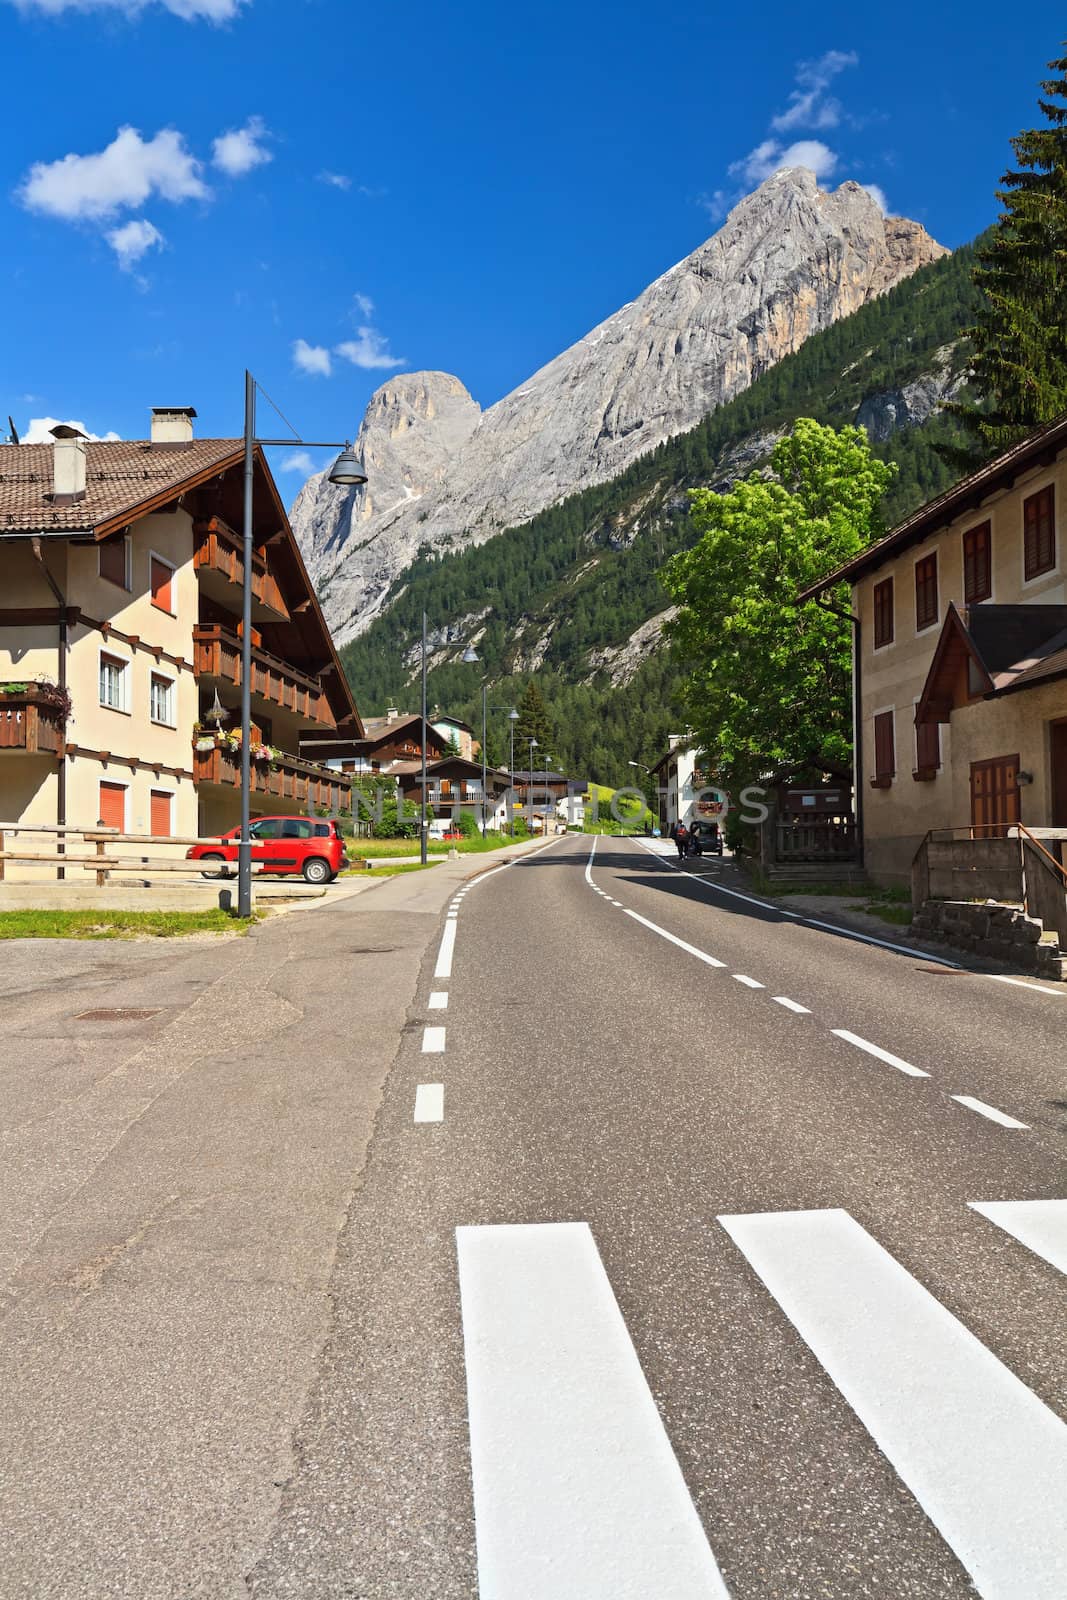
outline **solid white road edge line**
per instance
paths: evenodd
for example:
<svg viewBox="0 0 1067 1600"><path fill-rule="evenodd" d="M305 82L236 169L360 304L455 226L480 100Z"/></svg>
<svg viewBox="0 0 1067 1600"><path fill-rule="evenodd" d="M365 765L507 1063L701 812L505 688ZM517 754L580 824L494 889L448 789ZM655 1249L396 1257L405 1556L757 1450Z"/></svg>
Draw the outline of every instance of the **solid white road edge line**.
<svg viewBox="0 0 1067 1600"><path fill-rule="evenodd" d="M752 989L761 989L765 987L762 983L744 974L734 973L733 978L740 983Z"/></svg>
<svg viewBox="0 0 1067 1600"><path fill-rule="evenodd" d="M423 1033L422 1048L422 1053L444 1053L446 1040L446 1028L442 1026L426 1026Z"/></svg>
<svg viewBox="0 0 1067 1600"><path fill-rule="evenodd" d="M810 1015L811 1013L810 1009L800 1004L785 996L773 996L774 1001L794 1013Z"/></svg>
<svg viewBox="0 0 1067 1600"><path fill-rule="evenodd" d="M969 1202L970 1208L1013 1237L1060 1272L1067 1274L1067 1199L1041 1199L1026 1201L986 1202Z"/></svg>
<svg viewBox="0 0 1067 1600"><path fill-rule="evenodd" d="M557 1224L461 1227L456 1230L465 1355L479 1587L483 1600L617 1600L623 1593L672 1600L728 1600L728 1596L587 1224Z"/></svg>
<svg viewBox="0 0 1067 1600"><path fill-rule="evenodd" d="M457 929L457 922L453 920L447 920L443 930L434 974L435 978L442 978L447 979L451 977Z"/></svg>
<svg viewBox="0 0 1067 1600"><path fill-rule="evenodd" d="M591 871L599 836L594 834L584 874L586 882L595 889L597 887L593 882Z"/></svg>
<svg viewBox="0 0 1067 1600"><path fill-rule="evenodd" d="M711 967L724 968L726 963L709 955L632 910L627 907L626 914L642 925Z"/></svg>
<svg viewBox="0 0 1067 1600"><path fill-rule="evenodd" d="M940 965L978 977L1007 984L1054 997L1067 999L1067 984L1045 986L1028 979L1001 974L975 972L938 954L935 958L930 953L904 946L837 925L799 914L716 883L714 892L742 900L804 925L837 934L855 942L910 956L918 961L936 960ZM672 870L680 870L675 862L665 860L654 852L649 851L653 858ZM682 875L704 887L709 887L701 879L689 874ZM644 849L643 841L631 840L637 844Z"/></svg>
<svg viewBox="0 0 1067 1600"><path fill-rule="evenodd" d="M428 1008L434 1010L442 1010L447 1009L449 997L447 992L443 991L434 991L430 993L428 1001Z"/></svg>
<svg viewBox="0 0 1067 1600"><path fill-rule="evenodd" d="M1067 1479L1067 1426L844 1210L729 1216L718 1219L970 1575L979 1594L990 1600L1063 1600L1067 1557L1067 1520L1062 1516L1063 1486Z"/></svg>
<svg viewBox="0 0 1067 1600"><path fill-rule="evenodd" d="M444 1085L439 1084L421 1084L417 1086L414 1111L414 1123L438 1123L443 1121L444 1109Z"/></svg>
<svg viewBox="0 0 1067 1600"><path fill-rule="evenodd" d="M1017 1130L1028 1131L1029 1126L989 1105L973 1097L964 1095L953 1095L949 1097L959 1104L1006 1128Z"/></svg>
<svg viewBox="0 0 1067 1600"><path fill-rule="evenodd" d="M910 1076L920 1078L928 1078L930 1074L920 1069L847 1030L841 1029L831 1029L833 1034L885 1063Z"/></svg>

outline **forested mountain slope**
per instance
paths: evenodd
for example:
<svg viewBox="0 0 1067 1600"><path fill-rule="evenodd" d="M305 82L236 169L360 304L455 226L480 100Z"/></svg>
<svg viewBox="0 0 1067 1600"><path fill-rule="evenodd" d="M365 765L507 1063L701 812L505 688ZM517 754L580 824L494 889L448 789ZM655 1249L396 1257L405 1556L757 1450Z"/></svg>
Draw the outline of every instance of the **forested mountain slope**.
<svg viewBox="0 0 1067 1600"><path fill-rule="evenodd" d="M659 646L661 618L668 604L657 575L666 558L689 542L686 490L728 484L765 458L775 437L799 416L867 426L877 453L900 467L885 508L888 526L946 486L953 476L935 452L935 442L953 436L954 425L938 408L961 385L968 355L959 333L976 315L970 247L930 265L808 341L689 432L660 445L609 482L594 486L473 548L440 556L424 550L395 586L385 613L341 654L362 710L375 713L389 702L414 706L422 610L428 613L432 650L430 699L480 726L481 680L488 675L492 704L517 698L526 679L535 671L556 727L554 755L571 774L615 784L634 777L627 760L648 761L661 752L673 721L672 698L677 671ZM483 664L464 667L458 658L473 639ZM500 754L507 724L498 714L490 739Z"/></svg>

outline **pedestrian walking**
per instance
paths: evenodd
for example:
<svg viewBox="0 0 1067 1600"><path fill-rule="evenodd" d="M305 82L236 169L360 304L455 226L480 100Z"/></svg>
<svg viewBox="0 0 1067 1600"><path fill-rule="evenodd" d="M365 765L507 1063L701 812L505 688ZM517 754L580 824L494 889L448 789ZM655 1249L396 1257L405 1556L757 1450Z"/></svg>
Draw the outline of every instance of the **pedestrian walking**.
<svg viewBox="0 0 1067 1600"><path fill-rule="evenodd" d="M680 819L672 826L671 835L675 843L679 859L685 859L689 850L690 838L689 829Z"/></svg>

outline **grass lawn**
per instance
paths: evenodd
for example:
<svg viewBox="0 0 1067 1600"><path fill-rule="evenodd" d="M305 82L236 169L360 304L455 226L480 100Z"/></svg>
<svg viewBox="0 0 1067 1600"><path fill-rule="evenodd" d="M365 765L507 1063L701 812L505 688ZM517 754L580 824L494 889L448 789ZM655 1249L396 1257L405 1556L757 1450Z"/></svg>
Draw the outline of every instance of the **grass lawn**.
<svg viewBox="0 0 1067 1600"><path fill-rule="evenodd" d="M149 937L166 938L201 932L243 934L249 925L228 912L213 908L204 911L48 910L20 910L0 912L0 939L45 938L103 939Z"/></svg>
<svg viewBox="0 0 1067 1600"><path fill-rule="evenodd" d="M419 840L411 839L346 839L346 848L350 859L375 859L381 857L406 856L419 857ZM510 846L519 841L496 834L491 834L484 840L481 836L445 841L428 841L428 854L434 856L447 856L451 848L456 848L460 854L484 853Z"/></svg>
<svg viewBox="0 0 1067 1600"><path fill-rule="evenodd" d="M758 892L769 898L797 895L846 898L857 902L856 908L896 926L909 926L912 920L911 894L909 888L890 888L830 881L798 884L767 880L756 870L753 875Z"/></svg>

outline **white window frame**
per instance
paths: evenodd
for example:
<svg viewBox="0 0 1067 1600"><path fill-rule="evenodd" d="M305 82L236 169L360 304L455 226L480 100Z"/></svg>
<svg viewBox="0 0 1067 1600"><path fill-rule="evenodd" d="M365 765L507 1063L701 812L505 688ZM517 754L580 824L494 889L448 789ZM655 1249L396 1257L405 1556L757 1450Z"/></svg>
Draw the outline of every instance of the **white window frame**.
<svg viewBox="0 0 1067 1600"><path fill-rule="evenodd" d="M150 784L149 791L149 805L148 809L149 821L149 827L151 827L151 807L153 794L166 795L170 802L169 829L169 836L173 836L174 832L175 812L175 803L178 792L174 789L167 790L159 787L155 784Z"/></svg>
<svg viewBox="0 0 1067 1600"><path fill-rule="evenodd" d="M175 608L176 598L176 592L175 577L178 569L174 563L157 551L150 549L148 553L149 563L149 572L148 599L152 608L158 610L164 615L174 617L177 613ZM152 564L153 560L169 569L171 576L171 609L160 606L155 601L152 594Z"/></svg>
<svg viewBox="0 0 1067 1600"><path fill-rule="evenodd" d="M123 792L123 820L120 832L124 834L129 833L130 809L130 800L131 786L130 782L109 777L99 777L97 783L98 809L98 822L99 818L100 785L104 783L120 788Z"/></svg>
<svg viewBox="0 0 1067 1600"><path fill-rule="evenodd" d="M874 577L871 584L870 596L871 602L871 655L880 655L894 649L899 639L898 619L899 611L896 579L898 573L892 568L886 577ZM875 643L875 624L876 620L875 589L888 580L892 588L892 609L893 637L884 644ZM853 609L859 610L854 604Z"/></svg>
<svg viewBox="0 0 1067 1600"><path fill-rule="evenodd" d="M133 585L132 562L132 536L128 530L122 536L123 540L125 561L124 566L124 580L121 586L116 584L129 594L132 590ZM100 580L113 583L114 581L102 573L100 566L103 540L97 545L98 561L97 572Z"/></svg>
<svg viewBox="0 0 1067 1600"><path fill-rule="evenodd" d="M1061 497L1059 484L1054 472L1049 472L1040 481L1035 480L1025 485L1018 504L1020 535L1019 559L1020 563L1020 591L1033 590L1062 576L1061 520L1060 513ZM1024 501L1051 486L1053 488L1054 504L1054 521L1055 561L1053 566L1031 578L1026 578L1026 547Z"/></svg>
<svg viewBox="0 0 1067 1600"><path fill-rule="evenodd" d="M944 620L942 604L942 566L940 545L935 543L916 556L913 561L911 591L915 637L922 637L942 627ZM935 558L936 583L936 615L934 621L920 628L918 624L916 590L916 575L918 564L932 556ZM896 597L894 592L894 610ZM896 626L893 633L896 637Z"/></svg>
<svg viewBox="0 0 1067 1600"><path fill-rule="evenodd" d="M101 648L98 653L98 686L99 702L101 707L126 715L130 715L130 684L131 664L128 659L107 648ZM119 704L113 704L103 697L101 679L105 659L119 667L118 679L119 689Z"/></svg>
<svg viewBox="0 0 1067 1600"><path fill-rule="evenodd" d="M890 784L895 783L900 773L900 760L901 754L898 738L898 730L896 720L896 704L890 704L875 707L871 713L871 754L874 759L874 770L873 775L876 779L884 776L889 778ZM876 719L887 713L892 714L894 771L892 775L877 773L877 750Z"/></svg>
<svg viewBox="0 0 1067 1600"><path fill-rule="evenodd" d="M152 725L173 728L177 727L177 696L176 691L177 679L159 671L157 667L151 667L149 677L149 719ZM157 718L154 714L153 702L156 679L167 686L170 714L169 718Z"/></svg>

